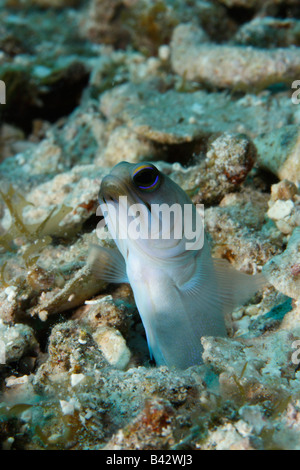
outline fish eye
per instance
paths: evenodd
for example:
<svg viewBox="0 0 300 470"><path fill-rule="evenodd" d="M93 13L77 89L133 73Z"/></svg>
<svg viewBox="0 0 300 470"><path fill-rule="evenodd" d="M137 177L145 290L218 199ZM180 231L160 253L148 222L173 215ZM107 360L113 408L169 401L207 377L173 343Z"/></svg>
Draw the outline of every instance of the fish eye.
<svg viewBox="0 0 300 470"><path fill-rule="evenodd" d="M141 165L134 171L132 179L135 185L140 189L146 191L152 191L158 187L160 183L161 178L160 173L157 168L151 165Z"/></svg>

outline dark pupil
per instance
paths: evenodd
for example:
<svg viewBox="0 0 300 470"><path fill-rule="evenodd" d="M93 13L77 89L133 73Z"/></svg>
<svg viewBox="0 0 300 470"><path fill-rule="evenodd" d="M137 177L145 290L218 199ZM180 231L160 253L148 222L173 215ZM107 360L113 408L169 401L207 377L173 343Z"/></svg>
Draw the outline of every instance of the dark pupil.
<svg viewBox="0 0 300 470"><path fill-rule="evenodd" d="M152 186L156 181L158 174L158 172L153 169L148 168L140 170L134 177L134 183L140 187L144 187L148 188Z"/></svg>

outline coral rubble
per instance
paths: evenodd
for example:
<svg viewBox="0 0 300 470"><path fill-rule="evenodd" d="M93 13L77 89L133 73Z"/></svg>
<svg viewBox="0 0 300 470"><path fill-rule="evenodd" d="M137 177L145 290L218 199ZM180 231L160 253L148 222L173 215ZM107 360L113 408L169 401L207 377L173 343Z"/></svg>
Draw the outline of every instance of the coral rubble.
<svg viewBox="0 0 300 470"><path fill-rule="evenodd" d="M300 227L300 194L299 81L300 77L299 0L115 0L0 0L0 78L6 85L6 104L0 104L0 445L2 449L198 450L300 449ZM144 331L129 284L112 285L97 279L87 263L90 246L97 243L106 247L114 244L97 211L99 185L112 166L123 160L136 163L149 160L185 190L194 203L205 204L204 223L213 256L228 260L235 268L247 274L264 273L267 284L249 301L226 315L227 338L203 337L203 363L183 371L155 366L149 355Z"/></svg>

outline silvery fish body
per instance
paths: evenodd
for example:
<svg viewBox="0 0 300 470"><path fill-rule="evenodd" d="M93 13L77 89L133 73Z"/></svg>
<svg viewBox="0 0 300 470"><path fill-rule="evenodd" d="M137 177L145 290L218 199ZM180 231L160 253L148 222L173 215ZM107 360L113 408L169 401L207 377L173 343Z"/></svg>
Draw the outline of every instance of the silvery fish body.
<svg viewBox="0 0 300 470"><path fill-rule="evenodd" d="M116 243L118 251L95 246L91 251L89 261L98 277L111 282L129 282L132 288L136 304L144 326L150 352L158 365L166 365L170 367L185 368L202 362L201 336L226 336L224 315L251 296L262 284L262 275L248 276L233 269L227 261L212 259L210 248L204 233L203 222L194 205L185 192L167 176L158 171L156 167L150 163L136 164L121 162L113 168L110 174L103 179L99 194L99 199L108 228ZM173 218L164 226L164 219L170 208ZM166 211L161 210L164 203Z"/></svg>

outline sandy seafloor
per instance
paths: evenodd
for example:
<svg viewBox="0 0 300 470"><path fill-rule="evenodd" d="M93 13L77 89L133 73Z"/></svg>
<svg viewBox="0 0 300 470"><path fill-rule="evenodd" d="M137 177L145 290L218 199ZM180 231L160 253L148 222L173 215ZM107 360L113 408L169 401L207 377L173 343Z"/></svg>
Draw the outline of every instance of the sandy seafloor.
<svg viewBox="0 0 300 470"><path fill-rule="evenodd" d="M300 160L300 8L298 0L89 0L0 0L0 81L0 99L0 442L3 449L197 450L300 449L300 203L299 188ZM97 197L101 180L118 161L137 162L150 161L188 192L193 201L205 205L205 225L213 256L226 259L237 269L250 275L264 270L269 282L246 304L229 313L227 320L228 338L203 337L203 364L182 371L157 366L150 360L143 328L129 285L110 285L96 279L86 262L91 243L110 244L110 236L104 228L97 239Z"/></svg>

